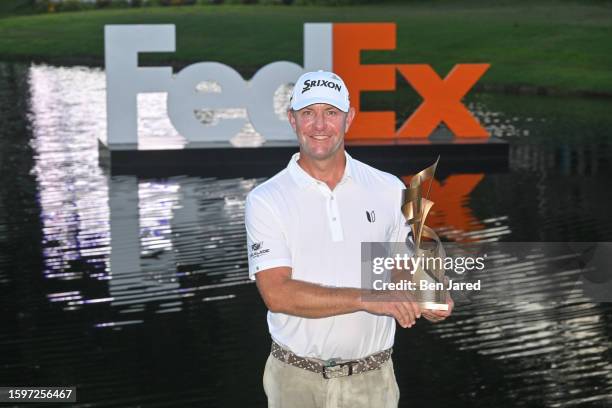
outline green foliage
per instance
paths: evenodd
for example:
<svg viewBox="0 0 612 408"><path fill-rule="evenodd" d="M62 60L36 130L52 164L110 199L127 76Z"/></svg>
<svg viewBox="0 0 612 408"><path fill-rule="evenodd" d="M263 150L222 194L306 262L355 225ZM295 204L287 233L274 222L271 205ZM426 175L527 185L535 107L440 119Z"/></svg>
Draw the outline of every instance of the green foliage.
<svg viewBox="0 0 612 408"><path fill-rule="evenodd" d="M46 12L50 13L61 12L88 11L89 10L111 8L119 8L136 7L141 5L143 0L95 0L95 2L85 2L78 0L63 0L59 1L45 0L36 0L34 7L32 7L32 11L39 13Z"/></svg>
<svg viewBox="0 0 612 408"><path fill-rule="evenodd" d="M163 6L177 6L194 5L196 2L196 0L158 0L159 4Z"/></svg>
<svg viewBox="0 0 612 408"><path fill-rule="evenodd" d="M612 0L539 0L535 2L531 0L461 0L457 1L451 0L99 0L85 2L77 0L0 0L0 18L14 15L53 12L72 11L81 11L95 9L138 7L172 6L199 5L262 5L329 6L358 6L362 5L397 6L410 6L440 8L483 7L509 7L518 5L541 4L548 4L553 7L561 5L583 4L606 7L612 6Z"/></svg>
<svg viewBox="0 0 612 408"><path fill-rule="evenodd" d="M84 11L97 9L151 7L152 6L176 6L193 5L199 2L201 4L210 4L216 0L95 0L95 2L74 0L0 0L0 18L13 15L62 12Z"/></svg>
<svg viewBox="0 0 612 408"><path fill-rule="evenodd" d="M612 9L599 5L558 3L552 8L550 0L520 1L518 5L492 6L488 4L460 7L458 2L440 1L433 5L425 2L403 6L368 6L331 8L318 6L240 5L177 7L145 7L138 9L99 9L74 13L56 13L0 19L0 53L2 60L32 60L57 62L62 64L85 63L103 65L103 28L105 24L175 24L177 31L176 53L145 53L139 58L142 64L167 64L184 65L200 61L218 61L233 66L247 78L258 68L271 62L285 60L302 63L303 22L397 22L397 48L392 51L362 51L361 60L364 64L387 63L430 63L440 76L446 76L456 63L490 63L491 67L478 84L496 87L544 87L564 91L586 91L612 94L612 55L609 50L611 32Z"/></svg>
<svg viewBox="0 0 612 408"><path fill-rule="evenodd" d="M371 0L294 0L294 4L300 6L339 6L360 5L370 3L375 3Z"/></svg>
<svg viewBox="0 0 612 408"><path fill-rule="evenodd" d="M36 0L0 0L0 18L6 16L31 13L36 12L37 8Z"/></svg>
<svg viewBox="0 0 612 408"><path fill-rule="evenodd" d="M89 3L82 3L78 0L64 0L56 6L56 11L74 11L85 10L90 9L94 7L94 5Z"/></svg>

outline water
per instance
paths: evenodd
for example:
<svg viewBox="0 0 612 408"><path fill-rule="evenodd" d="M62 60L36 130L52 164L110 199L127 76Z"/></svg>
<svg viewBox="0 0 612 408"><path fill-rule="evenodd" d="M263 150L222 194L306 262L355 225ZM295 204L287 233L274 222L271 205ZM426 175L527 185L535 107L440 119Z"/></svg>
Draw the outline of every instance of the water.
<svg viewBox="0 0 612 408"><path fill-rule="evenodd" d="M0 385L75 385L80 407L180 406L225 407L266 405L260 378L269 348L264 306L253 284L248 280L243 222L244 196L262 180L246 177L230 179L181 176L162 179L138 179L134 176L109 176L98 166L97 137L105 132L104 89L103 73L97 69L0 64L0 317ZM612 402L611 305L576 296L565 302L492 302L486 298L458 307L452 319L436 326L421 322L413 329L398 331L394 357L403 406L609 406ZM492 241L612 241L612 218L608 213L612 200L610 185L612 149L612 102L605 100L563 99L482 94L469 97L469 106L492 133L510 142L510 170L504 173L449 174L432 188L437 209L430 222L445 239ZM142 115L138 125L151 147L181 141L162 114L163 95L139 96ZM248 144L259 137L247 124L234 142ZM225 112L240 118L244 111ZM411 113L400 110L400 120ZM213 120L203 111L202 120Z"/></svg>

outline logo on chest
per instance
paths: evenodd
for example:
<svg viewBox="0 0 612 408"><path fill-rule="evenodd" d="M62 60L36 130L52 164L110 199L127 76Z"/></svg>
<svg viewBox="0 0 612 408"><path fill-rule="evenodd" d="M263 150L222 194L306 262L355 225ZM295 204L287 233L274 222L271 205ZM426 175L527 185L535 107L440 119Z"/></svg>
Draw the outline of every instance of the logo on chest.
<svg viewBox="0 0 612 408"><path fill-rule="evenodd" d="M376 219L375 211L373 210L367 211L366 209L365 214L366 212L366 217L368 222L373 223L377 220Z"/></svg>

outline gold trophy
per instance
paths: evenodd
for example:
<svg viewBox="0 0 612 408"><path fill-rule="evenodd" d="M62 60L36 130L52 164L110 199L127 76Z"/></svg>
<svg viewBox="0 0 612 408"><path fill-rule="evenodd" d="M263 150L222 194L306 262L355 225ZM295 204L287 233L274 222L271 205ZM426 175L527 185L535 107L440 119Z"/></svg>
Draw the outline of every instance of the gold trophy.
<svg viewBox="0 0 612 408"><path fill-rule="evenodd" d="M448 310L447 300L449 295L447 289L444 269L445 251L437 234L429 227L425 225L425 220L434 203L428 199L439 158L439 156L434 164L419 172L412 178L409 185L403 192L401 210L412 231L413 243L406 236L405 243L413 249L413 258L421 258L421 262L413 263L414 268L411 279L414 284L415 297L422 309L439 310ZM429 180L427 194L423 198L422 185Z"/></svg>

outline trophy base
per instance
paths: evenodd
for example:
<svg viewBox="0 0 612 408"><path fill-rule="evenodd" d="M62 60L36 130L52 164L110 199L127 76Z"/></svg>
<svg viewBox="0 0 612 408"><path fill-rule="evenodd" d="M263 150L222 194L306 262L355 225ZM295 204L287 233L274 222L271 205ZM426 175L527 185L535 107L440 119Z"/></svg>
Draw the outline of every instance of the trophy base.
<svg viewBox="0 0 612 408"><path fill-rule="evenodd" d="M444 303L426 302L419 302L419 306L423 309L434 310L442 310L447 311L449 308L448 304Z"/></svg>

